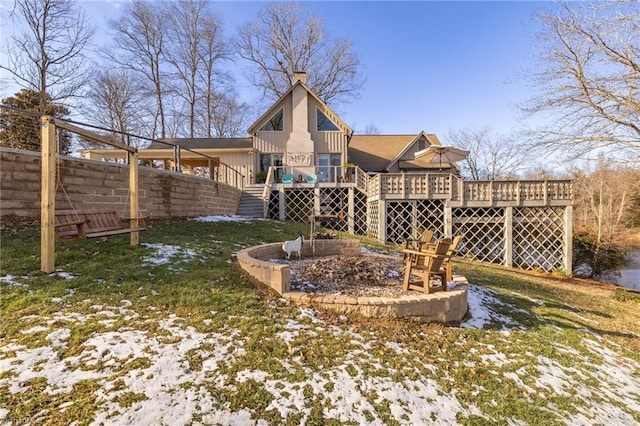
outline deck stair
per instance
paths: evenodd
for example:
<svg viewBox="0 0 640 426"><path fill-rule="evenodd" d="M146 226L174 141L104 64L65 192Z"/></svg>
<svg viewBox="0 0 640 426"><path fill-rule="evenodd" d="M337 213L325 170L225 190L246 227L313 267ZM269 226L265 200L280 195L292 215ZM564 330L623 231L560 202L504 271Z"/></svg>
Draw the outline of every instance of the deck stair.
<svg viewBox="0 0 640 426"><path fill-rule="evenodd" d="M255 217L264 218L264 202L263 197L264 184L255 184L253 185L245 185L239 204L237 215L249 217Z"/></svg>

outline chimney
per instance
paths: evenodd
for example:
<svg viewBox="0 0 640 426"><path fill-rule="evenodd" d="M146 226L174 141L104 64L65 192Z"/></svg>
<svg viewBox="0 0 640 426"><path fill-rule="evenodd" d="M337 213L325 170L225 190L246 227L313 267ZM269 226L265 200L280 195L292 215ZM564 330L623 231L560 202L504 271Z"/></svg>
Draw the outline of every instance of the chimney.
<svg viewBox="0 0 640 426"><path fill-rule="evenodd" d="M308 105L309 101L306 88L301 86L294 86L292 93L292 128L286 150L290 153L299 153L312 154L314 151L314 144L309 131L309 109ZM306 72L294 72L293 77L293 86L298 80L306 84L307 78Z"/></svg>
<svg viewBox="0 0 640 426"><path fill-rule="evenodd" d="M293 74L292 81L292 85L296 83L298 81L300 81L305 84L307 83L307 76L306 72L302 71L295 71Z"/></svg>

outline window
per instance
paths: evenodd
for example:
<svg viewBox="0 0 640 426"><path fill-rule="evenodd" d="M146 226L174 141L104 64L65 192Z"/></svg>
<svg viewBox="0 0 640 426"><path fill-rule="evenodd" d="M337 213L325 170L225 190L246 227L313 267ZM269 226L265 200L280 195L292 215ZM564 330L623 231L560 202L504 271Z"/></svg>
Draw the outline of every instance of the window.
<svg viewBox="0 0 640 426"><path fill-rule="evenodd" d="M283 110L281 109L273 115L260 129L260 131L283 131Z"/></svg>
<svg viewBox="0 0 640 426"><path fill-rule="evenodd" d="M334 123L319 109L317 109L317 131L337 131L339 130L338 126Z"/></svg>
<svg viewBox="0 0 640 426"><path fill-rule="evenodd" d="M282 170L283 162L283 154L260 154L260 174L265 177L268 170L271 166L275 167L274 172L274 178L278 183L283 173L283 168Z"/></svg>
<svg viewBox="0 0 640 426"><path fill-rule="evenodd" d="M341 176L341 162L342 156L338 153L334 153L330 154L318 154L318 180L321 182L335 182L337 177Z"/></svg>
<svg viewBox="0 0 640 426"><path fill-rule="evenodd" d="M427 146L426 141L424 137L422 137L417 141L416 146L416 151L421 151L427 148Z"/></svg>

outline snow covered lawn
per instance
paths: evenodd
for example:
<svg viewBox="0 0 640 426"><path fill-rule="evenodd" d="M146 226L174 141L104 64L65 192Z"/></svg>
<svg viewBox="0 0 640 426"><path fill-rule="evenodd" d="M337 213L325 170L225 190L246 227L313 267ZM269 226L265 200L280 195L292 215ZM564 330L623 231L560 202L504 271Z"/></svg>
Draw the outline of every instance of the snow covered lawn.
<svg viewBox="0 0 640 426"><path fill-rule="evenodd" d="M469 296L470 317L459 327L363 321L300 307L255 289L227 261L239 245L252 244L250 237L242 243L230 233L242 225L256 240L276 238L268 232L283 232L266 221L239 222L209 219L184 225L188 240L147 243L110 273L108 268L94 269L85 261L71 259L57 275L41 276L3 268L1 276L3 327L0 345L0 423L128 425L137 424L221 424L225 425L312 424L510 424L627 425L640 424L640 363L637 355L626 349L606 327L608 316L616 313L573 309L553 295L540 291L519 293L471 280ZM623 338L638 339L632 332L620 332ZM152 229L161 240L163 224ZM219 226L233 226L226 235ZM202 235L194 239L190 226Z"/></svg>

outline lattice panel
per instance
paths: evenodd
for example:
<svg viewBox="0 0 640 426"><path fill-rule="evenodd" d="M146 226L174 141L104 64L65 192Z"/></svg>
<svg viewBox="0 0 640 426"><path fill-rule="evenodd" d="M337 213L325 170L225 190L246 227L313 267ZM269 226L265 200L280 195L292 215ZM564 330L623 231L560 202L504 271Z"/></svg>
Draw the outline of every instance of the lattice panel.
<svg viewBox="0 0 640 426"><path fill-rule="evenodd" d="M386 203L386 212L387 220L386 225L387 239L386 243L402 244L407 238L412 238L416 231L416 214L415 210L416 205L415 201L403 202L390 201Z"/></svg>
<svg viewBox="0 0 640 426"><path fill-rule="evenodd" d="M380 236L380 209L379 211L380 202L376 200L368 202L367 221L367 236L374 238L379 240Z"/></svg>
<svg viewBox="0 0 640 426"><path fill-rule="evenodd" d="M298 222L307 222L309 216L314 215L314 195L313 191L302 189L289 189L285 191L285 202L286 210L285 219L289 221Z"/></svg>
<svg viewBox="0 0 640 426"><path fill-rule="evenodd" d="M367 235L367 197L363 194L358 191L356 191L354 195L354 233L357 235Z"/></svg>
<svg viewBox="0 0 640 426"><path fill-rule="evenodd" d="M271 191L267 211L267 218L274 219L278 220L280 211L279 206L279 191Z"/></svg>
<svg viewBox="0 0 640 426"><path fill-rule="evenodd" d="M434 231L434 239L444 238L444 202L441 200L419 200L416 204L416 216L417 220L416 229L413 229L412 238L416 239L420 238L423 230L430 230Z"/></svg>
<svg viewBox="0 0 640 426"><path fill-rule="evenodd" d="M541 207L539 208L514 208L513 213L513 267L525 269L540 269L550 272L563 267L564 255L564 232L563 207Z"/></svg>
<svg viewBox="0 0 640 426"><path fill-rule="evenodd" d="M344 188L321 188L319 196L320 215L334 215L341 219L323 224L327 228L343 232L348 232L348 222L349 200L348 189Z"/></svg>
<svg viewBox="0 0 640 426"><path fill-rule="evenodd" d="M458 208L453 210L453 235L461 235L461 241L459 247L459 255L468 257L479 261L503 264L505 255L504 214L503 209L497 208Z"/></svg>

